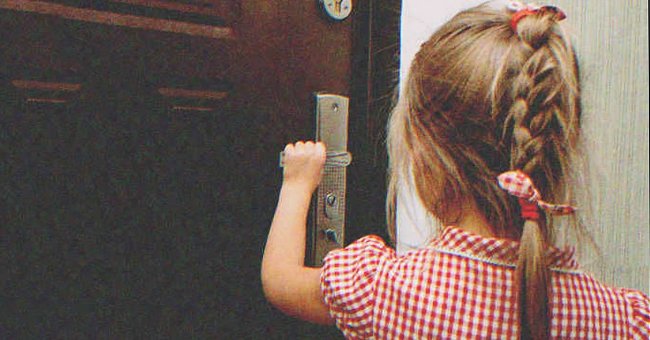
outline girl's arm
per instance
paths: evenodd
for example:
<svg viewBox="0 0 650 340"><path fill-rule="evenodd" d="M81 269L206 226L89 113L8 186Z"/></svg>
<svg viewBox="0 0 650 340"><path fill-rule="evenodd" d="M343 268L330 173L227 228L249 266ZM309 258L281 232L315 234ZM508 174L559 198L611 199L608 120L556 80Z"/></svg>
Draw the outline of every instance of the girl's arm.
<svg viewBox="0 0 650 340"><path fill-rule="evenodd" d="M283 158L284 162L284 178L276 210L269 234L263 257L261 275L264 292L270 302L285 313L308 321L326 324L333 323L320 291L320 268L304 267L306 224L308 211L312 194L320 182L325 161L325 147L322 143L298 142L294 145L290 144L286 146Z"/></svg>

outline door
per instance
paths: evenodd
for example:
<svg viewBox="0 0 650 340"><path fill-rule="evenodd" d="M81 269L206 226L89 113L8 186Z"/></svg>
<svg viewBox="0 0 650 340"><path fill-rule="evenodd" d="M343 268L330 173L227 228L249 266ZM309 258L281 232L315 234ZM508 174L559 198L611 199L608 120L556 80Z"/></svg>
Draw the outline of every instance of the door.
<svg viewBox="0 0 650 340"><path fill-rule="evenodd" d="M137 0L61 1L0 1L0 100L0 136L3 231L2 263L3 337L137 338L338 338L334 328L315 326L283 316L264 300L259 279L260 261L282 177L276 157L286 142L314 138L314 117L310 94L319 90L351 97L350 146L355 164L349 168L348 219L348 241L366 232L383 232L383 195L385 160L381 137L393 80L387 70L394 66L400 3L355 2L352 16L340 22L324 17L316 1L207 0L187 1L141 1ZM392 24L372 25L377 19ZM385 62L380 69L374 60Z"/></svg>

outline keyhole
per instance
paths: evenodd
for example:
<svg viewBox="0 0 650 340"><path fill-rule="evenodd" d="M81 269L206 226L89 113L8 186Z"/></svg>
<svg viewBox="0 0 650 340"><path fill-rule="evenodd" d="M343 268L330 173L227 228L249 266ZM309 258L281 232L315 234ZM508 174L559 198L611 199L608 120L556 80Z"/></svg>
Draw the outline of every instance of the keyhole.
<svg viewBox="0 0 650 340"><path fill-rule="evenodd" d="M335 230L331 229L326 229L324 232L327 239L332 242L337 243L339 243L338 234Z"/></svg>

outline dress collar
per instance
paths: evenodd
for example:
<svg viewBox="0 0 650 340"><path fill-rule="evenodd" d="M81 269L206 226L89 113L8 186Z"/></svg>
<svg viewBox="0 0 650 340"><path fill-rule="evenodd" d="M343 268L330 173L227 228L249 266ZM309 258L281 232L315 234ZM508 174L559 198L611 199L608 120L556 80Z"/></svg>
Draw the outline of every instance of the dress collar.
<svg viewBox="0 0 650 340"><path fill-rule="evenodd" d="M440 236L432 241L428 246L439 251L445 252L476 259L500 265L515 266L518 256L519 242L507 239L493 238L486 237L471 233L457 227L450 226L444 229ZM550 247L547 254L549 260L549 264L552 269L568 271L575 271L580 268L575 256L575 247L568 247L561 249L554 247Z"/></svg>

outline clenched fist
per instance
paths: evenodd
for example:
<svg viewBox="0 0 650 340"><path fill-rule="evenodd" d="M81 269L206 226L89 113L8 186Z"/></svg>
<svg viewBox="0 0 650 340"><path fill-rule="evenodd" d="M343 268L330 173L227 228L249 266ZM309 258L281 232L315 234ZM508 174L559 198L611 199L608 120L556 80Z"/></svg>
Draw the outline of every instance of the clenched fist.
<svg viewBox="0 0 650 340"><path fill-rule="evenodd" d="M311 193L317 188L321 180L324 166L326 159L326 146L321 142L315 143L311 141L304 142L300 141L293 144L287 144L284 150L283 160L284 174L284 181L283 185L288 186L297 186Z"/></svg>

